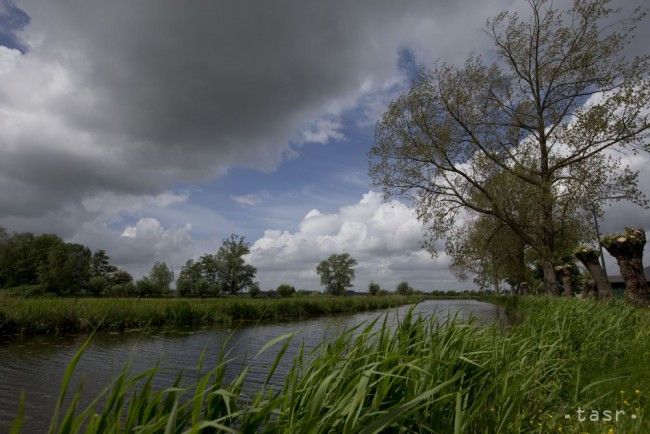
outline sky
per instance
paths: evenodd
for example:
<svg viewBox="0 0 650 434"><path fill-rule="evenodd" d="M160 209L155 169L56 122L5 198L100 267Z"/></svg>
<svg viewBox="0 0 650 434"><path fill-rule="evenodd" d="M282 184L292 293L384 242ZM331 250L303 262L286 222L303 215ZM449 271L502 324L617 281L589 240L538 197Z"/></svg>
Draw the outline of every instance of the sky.
<svg viewBox="0 0 650 434"><path fill-rule="evenodd" d="M489 42L482 30L486 19L504 10L527 12L524 0L345 1L311 2L300 0L269 2L242 1L181 2L173 0L107 1L90 0L24 1L0 0L0 224L11 231L55 232L67 240L106 250L115 264L140 277L158 260L167 262L177 273L186 260L215 250L229 233L243 234L252 246L247 260L257 267L261 288L270 289L285 281L299 288L320 289L314 266L332 253L348 252L359 261L355 289L364 290L371 279L391 290L402 279L423 290L470 288L473 283L457 281L450 273L444 252L433 258L421 248L423 228L405 202L384 199L367 177L367 153L374 140L374 127L389 102L407 89L418 68L431 66L437 59L459 65L472 51L489 54ZM649 226L649 211L625 204L609 208L602 223L604 232L617 230L626 224ZM634 55L650 37L646 21L629 49ZM646 154L627 158L634 168L644 169L650 161ZM641 189L650 194L650 177L646 168L640 172ZM619 1L627 11L637 3Z"/></svg>

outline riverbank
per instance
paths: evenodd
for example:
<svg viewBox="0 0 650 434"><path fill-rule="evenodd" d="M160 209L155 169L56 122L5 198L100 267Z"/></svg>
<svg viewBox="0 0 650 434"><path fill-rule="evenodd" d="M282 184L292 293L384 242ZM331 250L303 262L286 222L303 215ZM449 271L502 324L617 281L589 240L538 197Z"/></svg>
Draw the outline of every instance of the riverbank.
<svg viewBox="0 0 650 434"><path fill-rule="evenodd" d="M310 318L320 316L353 313L388 308L422 301L422 296L399 296L395 295L375 297L366 296L344 297L314 295L277 299L259 299L239 297L203 299L163 298L42 298L27 299L14 297L0 297L0 335L30 335L87 332L95 330L121 330L148 327L164 327L230 325L237 322L255 322L286 321Z"/></svg>
<svg viewBox="0 0 650 434"><path fill-rule="evenodd" d="M67 427L53 432L68 432L87 423L88 432L129 431L136 427L143 432L159 431L167 427L171 433L211 426L227 432L233 427L242 432L377 432L385 429L424 432L540 432L641 433L650 432L648 395L650 390L650 311L638 309L618 300L605 304L587 300L534 297L501 300L516 322L507 327L499 326L479 327L462 323L438 324L435 320L408 318L395 328L385 327L341 335L308 362L298 355L278 395L263 389L253 397L242 395L241 386L246 370L230 384L224 381L225 362L219 362L214 370L207 372L189 389L146 390L133 394L141 379L125 371L108 394L111 404L74 414L62 408L54 424ZM289 338L285 336L270 342L269 346L284 346ZM279 351L278 361L271 366L271 373L281 361L283 351ZM73 374L70 367L65 379ZM151 409L144 414L138 409Z"/></svg>

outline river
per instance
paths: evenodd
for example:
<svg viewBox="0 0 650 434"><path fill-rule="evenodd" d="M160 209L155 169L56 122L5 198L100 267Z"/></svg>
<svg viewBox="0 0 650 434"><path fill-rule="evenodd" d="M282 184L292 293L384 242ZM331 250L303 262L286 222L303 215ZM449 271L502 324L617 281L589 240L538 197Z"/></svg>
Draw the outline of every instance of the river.
<svg viewBox="0 0 650 434"><path fill-rule="evenodd" d="M159 365L160 369L155 385L161 387L170 385L182 368L186 379L195 378L195 369L201 353L205 351L205 367L212 367L224 344L229 352L228 376L232 378L245 362L250 367L245 389L254 390L262 384L280 346L273 348L258 357L254 356L264 344L275 337L294 332L296 333L274 377L274 383L281 383L289 368L292 360L303 342L306 350L312 349L349 327L387 314L389 323L393 324L408 311L409 305L385 311L374 311L342 316L321 317L309 320L275 324L247 325L232 329L218 328L163 330L140 330L117 333L97 333L78 364L73 387L82 386L84 402L97 393L130 361L133 373ZM24 433L46 432L57 399L63 372L73 356L86 339L87 335L33 338L0 344L0 432L7 432L17 412L20 393L24 390L26 398ZM503 313L498 306L472 300L429 300L416 305L414 312L419 315L434 315L442 319L454 314L464 321L473 316L480 324L503 320Z"/></svg>

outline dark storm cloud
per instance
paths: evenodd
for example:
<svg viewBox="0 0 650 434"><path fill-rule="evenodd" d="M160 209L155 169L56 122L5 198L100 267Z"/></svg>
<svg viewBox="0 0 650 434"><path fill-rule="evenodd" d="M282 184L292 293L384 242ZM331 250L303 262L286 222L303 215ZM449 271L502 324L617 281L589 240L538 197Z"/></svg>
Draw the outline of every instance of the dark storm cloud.
<svg viewBox="0 0 650 434"><path fill-rule="evenodd" d="M235 165L266 169L275 168L293 142L302 142L305 130L337 124L317 121L324 116L335 116L354 105L360 95L381 89L384 84L401 76L398 52L408 46L411 63L417 50L439 49L441 55L470 49L452 41L467 42L467 34L480 27L484 17L508 4L500 0L469 9L470 0L450 6L443 2L307 2L301 1L265 2L89 1L44 2L27 0L18 4L31 18L31 23L20 35L32 48L23 56L13 56L15 65L0 82L0 108L4 113L0 132L1 178L24 194L21 198L0 195L1 215L29 214L76 201L100 191L151 193L162 191L173 183L208 179ZM462 12L470 30L450 28ZM325 131L311 137L329 137Z"/></svg>

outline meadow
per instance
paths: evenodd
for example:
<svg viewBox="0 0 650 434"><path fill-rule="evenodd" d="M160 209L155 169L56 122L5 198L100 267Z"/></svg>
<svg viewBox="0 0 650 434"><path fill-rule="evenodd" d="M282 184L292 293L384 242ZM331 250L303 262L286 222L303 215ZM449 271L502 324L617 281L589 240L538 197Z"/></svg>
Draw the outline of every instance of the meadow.
<svg viewBox="0 0 650 434"><path fill-rule="evenodd" d="M344 297L338 296L312 295L276 299L240 297L199 299L195 298L66 298L55 297L27 298L0 296L0 335L27 335L87 332L98 330L121 330L148 327L170 327L193 326L230 325L237 322L255 321L260 322L295 320L325 315L344 314L393 307L422 300L422 296L403 296L395 295L371 297L367 296Z"/></svg>
<svg viewBox="0 0 650 434"><path fill-rule="evenodd" d="M582 433L650 433L647 396L650 391L650 312L632 307L619 299L604 303L588 300L535 297L499 298L511 320L510 325L496 324L485 328L453 320L441 323L432 318L407 317L395 328L382 323L362 325L319 347L315 355L300 354L291 363L291 371L280 389L265 386L252 396L241 392L246 370L229 383L224 380L227 354L211 367L199 366L200 374L191 387L179 387L180 382L163 390L153 390L151 383L157 372L130 373L127 368L88 408L77 408L78 400L64 399L75 391L67 390L83 347L67 368L50 433L98 432L185 433L212 432L318 433L323 432L359 433L398 432L477 433L561 432ZM259 351L281 347L268 378L281 362L290 334L272 340ZM20 433L21 415L13 427Z"/></svg>

